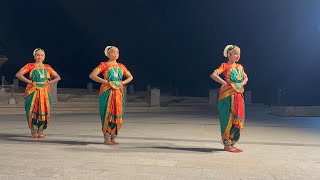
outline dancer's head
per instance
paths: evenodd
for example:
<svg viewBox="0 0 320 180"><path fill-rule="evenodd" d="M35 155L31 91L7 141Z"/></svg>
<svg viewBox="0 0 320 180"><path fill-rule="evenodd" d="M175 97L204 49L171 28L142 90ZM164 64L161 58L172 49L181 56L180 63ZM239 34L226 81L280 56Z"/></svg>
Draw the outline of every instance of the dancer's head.
<svg viewBox="0 0 320 180"><path fill-rule="evenodd" d="M117 60L119 57L119 49L115 46L107 46L104 51L105 55L110 59L108 60Z"/></svg>
<svg viewBox="0 0 320 180"><path fill-rule="evenodd" d="M45 57L45 51L44 50L40 48L36 48L33 52L33 55L36 62L38 62L42 63L44 61Z"/></svg>
<svg viewBox="0 0 320 180"><path fill-rule="evenodd" d="M223 52L224 56L228 58L229 61L234 62L238 62L240 58L240 54L241 52L239 47L235 45L227 45L224 50Z"/></svg>

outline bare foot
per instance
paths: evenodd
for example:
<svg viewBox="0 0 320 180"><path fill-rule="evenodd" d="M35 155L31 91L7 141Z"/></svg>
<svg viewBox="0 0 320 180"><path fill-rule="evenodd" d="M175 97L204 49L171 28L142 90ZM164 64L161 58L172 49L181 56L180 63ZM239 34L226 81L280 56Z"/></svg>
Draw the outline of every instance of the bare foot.
<svg viewBox="0 0 320 180"><path fill-rule="evenodd" d="M38 138L44 138L46 136L44 134L40 134L39 133Z"/></svg>
<svg viewBox="0 0 320 180"><path fill-rule="evenodd" d="M104 143L106 145L112 145L114 144L110 141L109 140L105 140Z"/></svg>
<svg viewBox="0 0 320 180"><path fill-rule="evenodd" d="M32 138L36 138L39 137L35 134L34 134L30 137Z"/></svg>
<svg viewBox="0 0 320 180"><path fill-rule="evenodd" d="M243 152L243 150L234 146L232 146L232 147L240 152Z"/></svg>
<svg viewBox="0 0 320 180"><path fill-rule="evenodd" d="M240 151L236 149L231 146L225 146L224 149L226 151L234 153L239 153Z"/></svg>
<svg viewBox="0 0 320 180"><path fill-rule="evenodd" d="M113 140L110 141L114 144L112 145L118 145L119 143L117 141Z"/></svg>

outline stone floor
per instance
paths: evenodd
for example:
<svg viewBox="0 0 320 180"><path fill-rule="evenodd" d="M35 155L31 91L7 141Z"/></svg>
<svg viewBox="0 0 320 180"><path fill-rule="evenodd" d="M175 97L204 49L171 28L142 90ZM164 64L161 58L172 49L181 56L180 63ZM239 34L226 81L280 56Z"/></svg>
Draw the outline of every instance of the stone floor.
<svg viewBox="0 0 320 180"><path fill-rule="evenodd" d="M270 115L268 108L247 108L247 117L245 127L240 140L238 146L244 149L243 153L236 154L222 151L219 138L220 132L219 124L216 114L206 111L197 111L190 113L128 113L118 139L121 144L117 146L106 146L102 144L103 140L100 130L99 114L61 114L53 115L51 123L46 131L46 139L30 139L24 115L0 115L0 179L120 179L164 179L224 179L228 180L253 179L320 179L320 143L318 139L320 135L320 117L314 117L305 118L278 117Z"/></svg>

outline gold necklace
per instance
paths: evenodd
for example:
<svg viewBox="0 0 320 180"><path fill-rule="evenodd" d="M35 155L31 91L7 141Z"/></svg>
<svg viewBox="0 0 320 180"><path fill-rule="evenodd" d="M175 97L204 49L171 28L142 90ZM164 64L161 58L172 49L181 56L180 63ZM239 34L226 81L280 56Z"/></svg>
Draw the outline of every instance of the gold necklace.
<svg viewBox="0 0 320 180"><path fill-rule="evenodd" d="M240 70L236 67L235 66L236 74L237 74L236 77L237 80L242 80L242 75L241 77Z"/></svg>
<svg viewBox="0 0 320 180"><path fill-rule="evenodd" d="M44 67L43 66L39 66L35 68L37 69L37 70L40 75L40 78L45 78L44 72L44 68L41 68L43 72L42 74L40 70L39 71L40 67Z"/></svg>
<svg viewBox="0 0 320 180"><path fill-rule="evenodd" d="M112 67L114 68L111 68L114 73L114 77L118 78L116 77L120 76L118 75L119 71L119 67L117 62L116 64L117 68L117 73L114 69L116 68ZM109 66L111 66L110 62L109 64L108 62Z"/></svg>

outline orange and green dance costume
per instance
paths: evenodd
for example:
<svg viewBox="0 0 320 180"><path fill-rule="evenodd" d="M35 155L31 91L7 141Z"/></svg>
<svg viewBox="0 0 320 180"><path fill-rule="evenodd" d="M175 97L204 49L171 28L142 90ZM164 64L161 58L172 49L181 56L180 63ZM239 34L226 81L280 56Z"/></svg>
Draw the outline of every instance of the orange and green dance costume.
<svg viewBox="0 0 320 180"><path fill-rule="evenodd" d="M219 74L223 74L227 85L222 87L219 92L218 105L219 118L220 120L221 136L224 146L232 146L240 139L240 135L241 131L244 126L245 114L245 105L243 93L244 89L240 83L244 80L247 76L242 65L238 64L233 67L227 63L222 63L220 67L214 71Z"/></svg>
<svg viewBox="0 0 320 180"><path fill-rule="evenodd" d="M50 93L50 86L47 81L51 75L57 74L49 65L45 64L41 67L36 67L34 63L29 63L20 69L25 73L29 73L29 77L32 83L27 84L25 94L24 96L25 100L25 108L27 121L32 134L33 135L38 133L41 134L43 133L43 129L46 129L50 121L52 103Z"/></svg>
<svg viewBox="0 0 320 180"><path fill-rule="evenodd" d="M106 140L110 140L115 139L118 134L120 129L123 122L123 118L125 109L125 105L124 88L121 83L122 77L127 75L129 72L126 67L122 64L118 62L118 65L110 65L106 62L101 62L100 65L95 68L98 72L103 74L104 79L105 79L110 83L106 84L102 84L100 88L99 97L99 107L101 120L102 130L104 136Z"/></svg>

